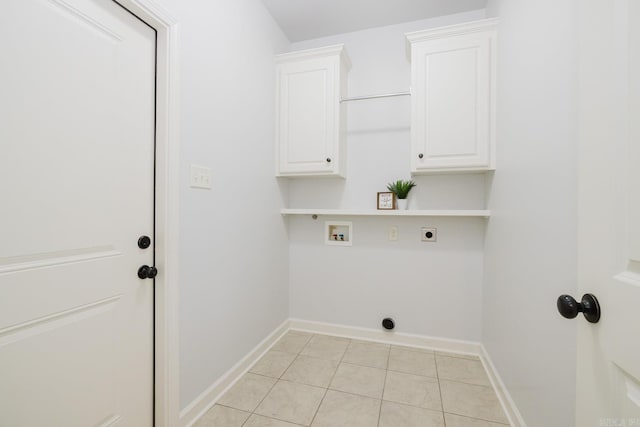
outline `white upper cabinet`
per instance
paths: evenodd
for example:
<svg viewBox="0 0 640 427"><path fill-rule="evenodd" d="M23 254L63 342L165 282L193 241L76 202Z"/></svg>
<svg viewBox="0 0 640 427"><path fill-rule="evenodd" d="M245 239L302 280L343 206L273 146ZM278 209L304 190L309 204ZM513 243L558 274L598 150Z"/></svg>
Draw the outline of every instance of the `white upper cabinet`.
<svg viewBox="0 0 640 427"><path fill-rule="evenodd" d="M478 21L406 34L411 63L412 120L411 167L413 174L491 170L495 168L495 103L496 19Z"/></svg>
<svg viewBox="0 0 640 427"><path fill-rule="evenodd" d="M276 103L276 176L333 176L344 177L346 172L345 121L344 109L339 108L341 96L346 93L347 74L350 64L343 45L336 45L327 47L283 54L276 57L277 71Z"/></svg>

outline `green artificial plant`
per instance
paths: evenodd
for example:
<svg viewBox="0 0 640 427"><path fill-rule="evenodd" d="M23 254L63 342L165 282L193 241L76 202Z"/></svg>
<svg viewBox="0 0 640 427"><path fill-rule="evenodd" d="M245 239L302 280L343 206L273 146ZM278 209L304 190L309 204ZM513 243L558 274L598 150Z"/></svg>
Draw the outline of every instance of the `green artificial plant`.
<svg viewBox="0 0 640 427"><path fill-rule="evenodd" d="M416 186L415 182L410 180L404 181L406 180L398 180L388 184L387 189L395 194L398 199L406 199L411 189Z"/></svg>

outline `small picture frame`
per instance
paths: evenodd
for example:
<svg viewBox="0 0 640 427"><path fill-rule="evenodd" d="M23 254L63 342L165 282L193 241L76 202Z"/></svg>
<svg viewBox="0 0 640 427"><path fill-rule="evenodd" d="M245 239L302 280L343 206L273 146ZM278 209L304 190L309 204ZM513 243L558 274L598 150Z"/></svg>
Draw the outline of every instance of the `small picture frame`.
<svg viewBox="0 0 640 427"><path fill-rule="evenodd" d="M396 209L396 203L394 193L390 192L377 192L377 210L392 210Z"/></svg>

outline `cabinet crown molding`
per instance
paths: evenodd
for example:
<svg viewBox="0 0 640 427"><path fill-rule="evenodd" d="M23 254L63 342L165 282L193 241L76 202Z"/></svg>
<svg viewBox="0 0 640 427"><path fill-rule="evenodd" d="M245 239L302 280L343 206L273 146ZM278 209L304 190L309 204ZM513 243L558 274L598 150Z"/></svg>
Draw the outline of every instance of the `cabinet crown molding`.
<svg viewBox="0 0 640 427"><path fill-rule="evenodd" d="M490 18L488 19L479 20L468 22L430 29L417 31L408 33L405 34L406 40L406 48L407 56L411 61L411 44L418 42L438 39L459 35L467 35L475 32L479 32L496 29L499 22L499 18Z"/></svg>
<svg viewBox="0 0 640 427"><path fill-rule="evenodd" d="M327 57L339 55L344 66L348 71L351 67L351 62L346 51L344 44L338 44L317 48L295 51L276 55L275 60L277 64L289 62L293 62L306 59L313 58Z"/></svg>

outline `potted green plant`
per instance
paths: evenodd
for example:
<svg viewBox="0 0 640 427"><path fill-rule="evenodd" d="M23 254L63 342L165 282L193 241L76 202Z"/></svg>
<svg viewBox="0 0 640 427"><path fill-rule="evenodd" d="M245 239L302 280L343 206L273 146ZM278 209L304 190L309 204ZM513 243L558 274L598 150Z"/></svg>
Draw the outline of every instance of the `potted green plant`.
<svg viewBox="0 0 640 427"><path fill-rule="evenodd" d="M398 209L407 210L407 197L411 189L416 186L415 182L411 180L398 180L388 184L387 187L388 190L394 193L397 199L397 203Z"/></svg>

